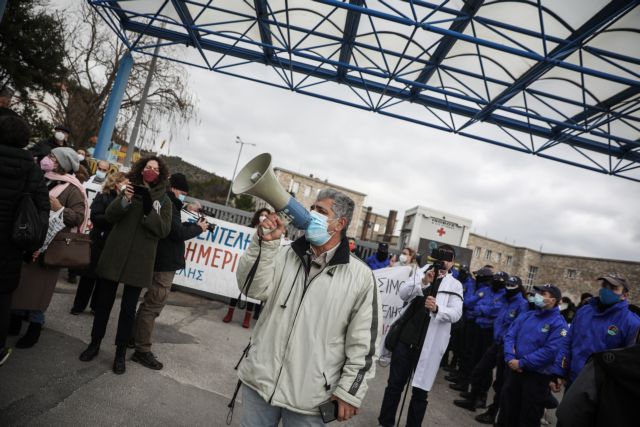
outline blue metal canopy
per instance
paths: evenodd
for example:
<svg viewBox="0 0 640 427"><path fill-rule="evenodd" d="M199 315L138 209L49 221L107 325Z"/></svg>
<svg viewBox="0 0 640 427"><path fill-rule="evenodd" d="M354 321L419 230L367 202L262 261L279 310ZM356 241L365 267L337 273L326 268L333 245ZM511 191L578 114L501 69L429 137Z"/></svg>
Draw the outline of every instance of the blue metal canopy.
<svg viewBox="0 0 640 427"><path fill-rule="evenodd" d="M155 46L185 45L195 48L195 54L179 49L163 49L160 57L355 107L602 173L640 181L640 0L447 0L441 1L357 0L88 0L131 51L152 55Z"/></svg>

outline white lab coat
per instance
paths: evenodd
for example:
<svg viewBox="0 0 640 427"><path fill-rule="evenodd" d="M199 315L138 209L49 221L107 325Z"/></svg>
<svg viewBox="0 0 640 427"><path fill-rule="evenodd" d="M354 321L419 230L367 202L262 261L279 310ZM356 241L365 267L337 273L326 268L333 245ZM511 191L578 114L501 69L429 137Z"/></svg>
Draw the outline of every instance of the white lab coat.
<svg viewBox="0 0 640 427"><path fill-rule="evenodd" d="M448 345L450 337L451 325L459 320L462 314L463 304L463 288L461 283L450 274L443 278L436 297L439 312L430 314L431 318L416 370L413 377L412 386L425 390L430 391L438 371L442 357ZM399 291L400 297L406 301L410 301L417 296L423 296L421 280L411 281L403 283Z"/></svg>

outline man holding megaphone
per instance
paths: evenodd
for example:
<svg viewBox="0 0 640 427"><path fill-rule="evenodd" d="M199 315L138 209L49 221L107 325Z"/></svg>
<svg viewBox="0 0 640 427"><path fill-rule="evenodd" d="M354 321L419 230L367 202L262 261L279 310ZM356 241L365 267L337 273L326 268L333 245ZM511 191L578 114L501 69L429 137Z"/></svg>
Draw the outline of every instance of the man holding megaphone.
<svg viewBox="0 0 640 427"><path fill-rule="evenodd" d="M273 213L263 221L251 244L240 261L237 275L239 286L249 297L264 301L264 308L239 369L239 377L243 387L243 427L277 425L281 419L284 425L320 426L335 419L345 421L357 415L367 390L367 381L374 376L382 319L377 287L369 266L350 254L346 231L352 218L354 203L348 196L331 189L321 191L312 207L305 235L288 246L280 246L280 240L286 228L282 216ZM252 281L250 287L245 286L248 276Z"/></svg>

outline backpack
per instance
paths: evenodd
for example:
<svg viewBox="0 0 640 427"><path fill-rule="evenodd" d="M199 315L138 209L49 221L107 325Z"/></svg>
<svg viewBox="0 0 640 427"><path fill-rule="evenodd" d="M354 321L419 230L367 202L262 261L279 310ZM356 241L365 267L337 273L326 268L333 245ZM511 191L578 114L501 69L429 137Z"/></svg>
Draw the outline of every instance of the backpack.
<svg viewBox="0 0 640 427"><path fill-rule="evenodd" d="M48 224L43 224L38 210L33 200L29 187L30 179L33 174L33 168L30 174L28 174L22 196L18 205L15 216L11 237L12 242L21 249L28 252L35 251L41 247L46 235Z"/></svg>

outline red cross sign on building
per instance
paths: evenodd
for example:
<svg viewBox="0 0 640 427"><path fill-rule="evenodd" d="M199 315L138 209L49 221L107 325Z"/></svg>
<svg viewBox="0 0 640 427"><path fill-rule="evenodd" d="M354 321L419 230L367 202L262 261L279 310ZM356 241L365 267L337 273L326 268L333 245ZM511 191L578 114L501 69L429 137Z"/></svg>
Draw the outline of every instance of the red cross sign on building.
<svg viewBox="0 0 640 427"><path fill-rule="evenodd" d="M437 232L441 238L445 233L446 235L446 231L441 226L441 228L437 230Z"/></svg>

